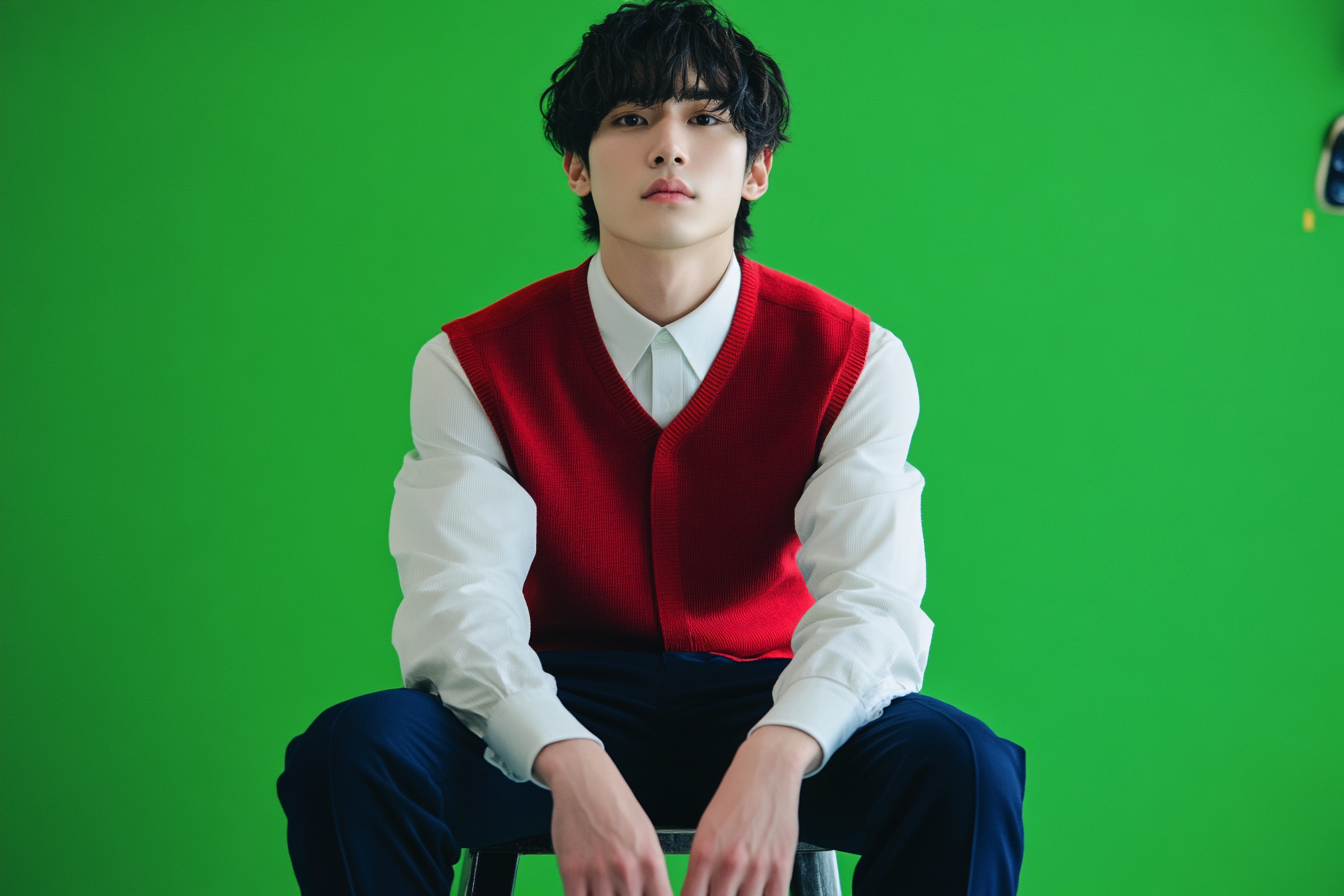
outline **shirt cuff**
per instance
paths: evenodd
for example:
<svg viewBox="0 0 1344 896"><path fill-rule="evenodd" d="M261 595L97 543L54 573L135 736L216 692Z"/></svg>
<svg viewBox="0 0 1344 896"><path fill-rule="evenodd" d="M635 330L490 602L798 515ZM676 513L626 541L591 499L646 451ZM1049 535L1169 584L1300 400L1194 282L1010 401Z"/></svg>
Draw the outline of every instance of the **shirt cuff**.
<svg viewBox="0 0 1344 896"><path fill-rule="evenodd" d="M564 706L554 692L548 689L533 689L513 694L498 704L488 720L483 738L487 745L484 758L512 780L520 782L531 781L539 786L546 787L531 775L537 754L548 744L569 739L590 739L601 745L601 741L585 728Z"/></svg>
<svg viewBox="0 0 1344 896"><path fill-rule="evenodd" d="M782 725L799 729L812 736L822 748L822 759L817 768L804 777L809 777L823 769L834 752L847 741L856 729L870 720L860 699L846 687L830 679L818 677L808 677L797 681L781 694L773 706L751 730L748 735L764 725Z"/></svg>

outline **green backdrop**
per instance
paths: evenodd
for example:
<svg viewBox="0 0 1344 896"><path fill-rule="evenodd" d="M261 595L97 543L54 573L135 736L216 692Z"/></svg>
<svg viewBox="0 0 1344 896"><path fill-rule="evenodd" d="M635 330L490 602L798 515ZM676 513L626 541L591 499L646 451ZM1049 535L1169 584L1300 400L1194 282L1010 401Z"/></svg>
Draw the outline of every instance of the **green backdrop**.
<svg viewBox="0 0 1344 896"><path fill-rule="evenodd" d="M725 9L782 63L797 104L793 143L780 151L770 194L758 205L755 256L855 303L906 340L924 401L911 459L927 476L928 611L938 625L925 691L978 715L1030 752L1023 894L1339 894L1344 886L1344 220L1318 213L1313 233L1303 226L1323 127L1344 107L1344 6L1339 2L832 3L730 0ZM392 479L409 444L407 401L412 357L440 324L583 258L574 202L540 133L536 99L550 72L613 2L4 2L0 7L0 270L3 479L0 780L0 892L7 894L294 894L273 787L285 743L330 703L399 683L389 626L400 594L385 538ZM528 860L519 893L557 893L552 862Z"/></svg>

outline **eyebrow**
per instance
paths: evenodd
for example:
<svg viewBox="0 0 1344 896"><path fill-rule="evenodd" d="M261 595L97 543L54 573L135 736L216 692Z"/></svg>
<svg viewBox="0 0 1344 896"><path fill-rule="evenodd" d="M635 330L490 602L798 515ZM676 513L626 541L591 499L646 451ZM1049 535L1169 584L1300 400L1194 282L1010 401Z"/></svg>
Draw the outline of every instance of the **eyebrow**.
<svg viewBox="0 0 1344 896"><path fill-rule="evenodd" d="M728 102L726 98L705 90L695 90L684 94L671 96L650 103L642 99L628 99L617 103L612 109L619 108L623 106L632 106L636 108L651 108L656 105L662 105L670 101L703 101L725 109L728 109Z"/></svg>
<svg viewBox="0 0 1344 896"><path fill-rule="evenodd" d="M711 92L703 89L697 89L682 94L673 98L685 101L694 101L699 100L722 103L726 103L726 98L718 96Z"/></svg>

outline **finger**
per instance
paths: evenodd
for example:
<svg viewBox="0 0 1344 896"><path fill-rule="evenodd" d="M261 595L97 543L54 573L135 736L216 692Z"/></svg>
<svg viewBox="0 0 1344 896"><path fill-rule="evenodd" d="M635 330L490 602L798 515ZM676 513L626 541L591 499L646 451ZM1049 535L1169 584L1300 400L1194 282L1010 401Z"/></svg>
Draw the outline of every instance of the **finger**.
<svg viewBox="0 0 1344 896"><path fill-rule="evenodd" d="M566 878L562 876L562 889L565 896L592 896L586 882L583 878Z"/></svg>
<svg viewBox="0 0 1344 896"><path fill-rule="evenodd" d="M769 864L766 870L767 874L762 886L762 896L789 896L789 890L792 880L794 860L794 853L790 852L785 856L778 857Z"/></svg>
<svg viewBox="0 0 1344 896"><path fill-rule="evenodd" d="M688 863L688 871L681 890L681 896L708 896L709 866L704 857L703 853L697 853L693 847Z"/></svg>
<svg viewBox="0 0 1344 896"><path fill-rule="evenodd" d="M618 892L613 888L609 877L604 874L590 874L586 879L585 896L618 896ZM564 896L570 896L567 889ZM619 894L619 896L625 896L625 894Z"/></svg>
<svg viewBox="0 0 1344 896"><path fill-rule="evenodd" d="M565 896L592 896L587 886L586 878L580 874L567 873L562 865L561 870L562 889Z"/></svg>
<svg viewBox="0 0 1344 896"><path fill-rule="evenodd" d="M643 885L640 896L673 896L665 858L659 848L656 855L650 857L648 866L645 871Z"/></svg>
<svg viewBox="0 0 1344 896"><path fill-rule="evenodd" d="M773 865L762 861L761 863L750 865L742 879L734 896L764 896L766 883L772 878Z"/></svg>
<svg viewBox="0 0 1344 896"><path fill-rule="evenodd" d="M644 888L641 896L673 896L665 862L660 873L656 872L646 877Z"/></svg>
<svg viewBox="0 0 1344 896"><path fill-rule="evenodd" d="M614 896L643 896L643 887L644 875L641 861L635 856L625 855L612 859L604 870L605 884Z"/></svg>
<svg viewBox="0 0 1344 896"><path fill-rule="evenodd" d="M737 896L748 871L748 858L744 850L739 847L735 847L724 853L718 854L715 858L714 865L709 874L708 896Z"/></svg>

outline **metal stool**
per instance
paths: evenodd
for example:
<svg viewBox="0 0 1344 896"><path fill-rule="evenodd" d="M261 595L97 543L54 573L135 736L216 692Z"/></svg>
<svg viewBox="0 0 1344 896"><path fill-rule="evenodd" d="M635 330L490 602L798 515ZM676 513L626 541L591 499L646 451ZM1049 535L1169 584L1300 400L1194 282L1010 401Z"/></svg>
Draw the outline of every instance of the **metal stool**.
<svg viewBox="0 0 1344 896"><path fill-rule="evenodd" d="M459 896L512 896L519 855L554 854L550 834L541 834L474 850L468 850L459 871ZM834 851L799 842L795 858L789 896L841 896L842 892L837 861ZM658 829L658 837L664 854L684 855L690 852L694 831L689 829Z"/></svg>

